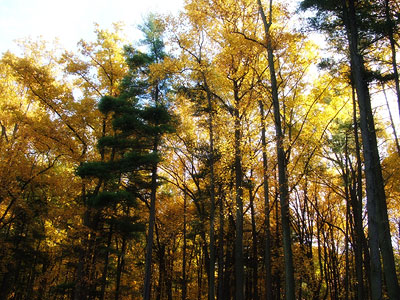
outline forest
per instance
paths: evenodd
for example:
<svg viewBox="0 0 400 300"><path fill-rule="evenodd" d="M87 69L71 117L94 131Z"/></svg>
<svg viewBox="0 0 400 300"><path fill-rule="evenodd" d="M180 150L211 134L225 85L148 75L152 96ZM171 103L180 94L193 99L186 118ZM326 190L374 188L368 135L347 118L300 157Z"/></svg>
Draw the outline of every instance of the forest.
<svg viewBox="0 0 400 300"><path fill-rule="evenodd" d="M186 0L184 9L176 16L149 15L141 25L142 39L130 42L124 38L124 26L119 23L107 29L94 25L95 40L79 40L75 51L68 51L46 41L27 40L21 43L20 53L4 52L0 61L0 300L121 300L126 299L165 300L241 300L348 299L361 300L400 299L400 197L399 146L400 90L398 64L400 25L400 3L396 0L305 0L296 2L280 0Z"/></svg>

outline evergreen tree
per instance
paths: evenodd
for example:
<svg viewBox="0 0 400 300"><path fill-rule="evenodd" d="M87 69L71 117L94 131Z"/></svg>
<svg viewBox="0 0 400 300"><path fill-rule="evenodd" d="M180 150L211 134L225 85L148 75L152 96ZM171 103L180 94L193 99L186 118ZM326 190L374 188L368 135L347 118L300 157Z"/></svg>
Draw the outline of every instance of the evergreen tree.
<svg viewBox="0 0 400 300"><path fill-rule="evenodd" d="M171 116L168 111L168 104L165 97L168 90L168 82L165 78L161 78L157 76L152 76L150 68L151 64L161 63L166 56L162 37L164 30L162 23L157 19L155 15L149 15L148 19L140 28L144 35L143 45L147 47L148 52L146 54L134 51L130 46L125 49L128 57L127 61L132 72L124 80L123 87L129 93L130 91L134 93L138 90L145 91L145 96L140 99L143 105L142 116L147 125L147 132L149 139L148 150L153 159L150 166L149 181L150 198L149 209L149 218L146 247L144 288L143 293L143 300L150 300L151 284L151 274L152 254L154 234L156 207L156 197L158 184L158 168L160 147L162 143L162 135L173 130Z"/></svg>
<svg viewBox="0 0 400 300"><path fill-rule="evenodd" d="M121 229L135 231L140 229L130 210L138 198L145 201L150 210L147 238L145 272L144 299L149 299L150 295L151 265L155 218L156 191L159 184L157 171L160 155L159 151L162 135L172 130L171 116L163 97L166 90L164 81L151 78L150 65L161 61L165 56L161 39L162 30L155 17L151 15L142 30L145 35L144 45L148 46L148 53L143 53L130 46L125 47L125 52L129 69L128 75L124 79L121 85L121 93L119 97L104 96L99 103L99 109L103 114L112 116L113 135L105 136L99 140L98 145L100 152L105 159L104 161L88 162L78 168L78 174L83 177L92 176L98 178L99 182L93 193L89 195L88 206L101 207L125 203L123 211L127 212L123 219L110 218L109 222ZM91 218L92 222L98 222L95 218ZM97 209L96 216L100 213Z"/></svg>

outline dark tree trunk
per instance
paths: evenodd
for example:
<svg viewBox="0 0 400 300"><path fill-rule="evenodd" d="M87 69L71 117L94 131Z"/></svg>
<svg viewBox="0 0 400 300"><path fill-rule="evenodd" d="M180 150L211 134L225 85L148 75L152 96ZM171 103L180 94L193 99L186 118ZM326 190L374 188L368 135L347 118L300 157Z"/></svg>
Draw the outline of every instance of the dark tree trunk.
<svg viewBox="0 0 400 300"><path fill-rule="evenodd" d="M120 296L120 292L121 280L123 269L125 261L124 256L125 258L126 244L127 244L126 239L124 236L122 240L121 250L119 254L118 253L117 264L116 279L115 296L114 300L119 300Z"/></svg>
<svg viewBox="0 0 400 300"><path fill-rule="evenodd" d="M150 204L149 221L147 237L146 243L145 266L145 274L144 283L143 300L150 300L151 296L151 287L152 265L152 255L154 235L155 222L156 208L156 201L158 182L158 162L154 162L152 168L151 173L150 196ZM160 90L157 81L153 90L153 98L155 107L159 107L160 103L159 104ZM158 154L158 150L160 141L160 137L157 133L154 137L153 150L152 148L154 154Z"/></svg>
<svg viewBox="0 0 400 300"><path fill-rule="evenodd" d="M164 288L166 277L166 269L165 254L166 248L164 244L160 244L158 248L158 255L159 267L158 265L159 270L158 285L157 284L156 299L160 300L164 299Z"/></svg>
<svg viewBox="0 0 400 300"><path fill-rule="evenodd" d="M235 101L234 118L235 135L234 140L235 150L235 181L236 203L236 228L235 251L235 264L236 296L235 300L244 300L244 273L243 250L243 176L242 165L241 142L242 135L241 132L241 125L239 107L240 99L238 93L239 88L237 82L234 80L234 97Z"/></svg>
<svg viewBox="0 0 400 300"><path fill-rule="evenodd" d="M257 235L255 215L254 198L252 187L252 181L250 180L249 196L250 202L251 223L252 241L252 253L251 258L252 274L252 278L248 280L251 282L251 287L249 295L249 299L254 300L258 300L258 262L257 239Z"/></svg>
<svg viewBox="0 0 400 300"><path fill-rule="evenodd" d="M266 144L266 133L265 122L264 105L261 100L259 103L261 118L261 140L262 146L263 168L263 179L264 197L265 229L265 241L264 258L266 277L265 287L266 289L266 300L272 300L272 279L271 256L271 243L270 220L270 209L268 175L267 176L268 168L268 160Z"/></svg>
<svg viewBox="0 0 400 300"><path fill-rule="evenodd" d="M223 300L224 298L224 285L225 279L224 281L225 276L224 267L225 263L224 262L224 213L224 207L222 191L220 191L219 208L219 232L218 253L218 294L217 299L219 300Z"/></svg>
<svg viewBox="0 0 400 300"><path fill-rule="evenodd" d="M356 107L356 102L353 88L353 116L354 134L356 157L356 170L352 170L352 185L350 191L352 210L354 221L354 232L355 230L354 244L355 264L357 283L356 281L357 295L357 299L362 300L366 299L366 294L364 290L363 260L363 246L365 238L363 226L362 211L362 178L360 146L358 136L358 127Z"/></svg>
<svg viewBox="0 0 400 300"><path fill-rule="evenodd" d="M184 209L183 215L184 219L183 228L183 235L182 264L182 300L186 300L187 296L187 286L186 265L186 261L187 241L187 199L186 190L184 193L184 201L183 206L184 204L183 211Z"/></svg>
<svg viewBox="0 0 400 300"><path fill-rule="evenodd" d="M208 300L215 300L215 227L215 189L214 166L214 141L213 118L213 113L212 96L207 87L207 94L209 115L208 120L209 137L210 159L210 205L211 203L210 212L210 225L209 234L210 242L209 246L210 250L209 275L208 280Z"/></svg>
<svg viewBox="0 0 400 300"><path fill-rule="evenodd" d="M104 300L105 298L105 291L107 283L107 278L109 262L109 250L111 246L112 236L112 227L110 227L109 230L107 240L107 247L105 255L103 271L101 282L100 300Z"/></svg>
<svg viewBox="0 0 400 300"><path fill-rule="evenodd" d="M351 0L347 3L343 0L343 6L344 18L348 35L351 65L352 77L355 85L360 113L360 120L365 168L367 191L368 226L369 232L371 263L371 282L372 300L381 299L382 295L382 280L380 258L382 254L383 266L389 298L398 300L400 298L399 287L396 272L393 251L391 243L391 239L384 185L377 143L375 128L371 106L371 102L363 57L360 52L359 47L359 41L354 0Z"/></svg>
<svg viewBox="0 0 400 300"><path fill-rule="evenodd" d="M289 207L289 194L288 185L287 160L283 142L284 138L281 122L279 97L278 96L278 88L275 71L273 47L269 30L272 23L272 0L270 0L270 10L269 21L267 21L261 2L261 0L258 0L259 9L264 25L264 31L266 42L266 47L268 54L268 63L271 80L271 88L274 117L274 121L276 134L276 144L278 164L278 176L279 190L281 209L281 218L283 237L284 258L285 270L285 296L286 300L295 300L295 290L294 271L291 244L290 214Z"/></svg>

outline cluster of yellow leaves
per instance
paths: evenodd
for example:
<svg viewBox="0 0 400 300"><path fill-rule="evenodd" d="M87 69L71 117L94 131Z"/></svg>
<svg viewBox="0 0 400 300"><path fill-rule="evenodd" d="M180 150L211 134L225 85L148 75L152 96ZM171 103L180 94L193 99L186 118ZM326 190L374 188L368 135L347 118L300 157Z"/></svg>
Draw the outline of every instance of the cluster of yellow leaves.
<svg viewBox="0 0 400 300"><path fill-rule="evenodd" d="M68 238L76 239L76 233L83 229L81 225L80 196L83 182L75 175L75 168L82 162L99 155L95 147L98 138L104 134L103 118L97 108L98 101L102 95L110 94L117 95L120 82L127 70L123 55L123 40L120 36L121 26L116 24L114 33L96 27L97 40L93 42L80 41L80 55L66 53L60 58L59 51L51 51L45 43L28 41L22 44L23 56L18 56L9 52L3 55L0 65L0 171L2 175L0 181L0 227L10 226L21 209L27 214L36 209L29 199L37 197L43 201L42 208L47 215L44 229L48 236L47 245L54 247L61 245L61 240ZM107 130L111 129L109 124Z"/></svg>

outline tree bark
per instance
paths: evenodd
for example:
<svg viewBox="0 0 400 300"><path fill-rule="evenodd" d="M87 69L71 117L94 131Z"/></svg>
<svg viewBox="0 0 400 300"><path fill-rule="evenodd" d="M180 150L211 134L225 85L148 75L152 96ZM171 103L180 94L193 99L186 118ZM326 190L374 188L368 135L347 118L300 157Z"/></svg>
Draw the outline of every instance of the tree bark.
<svg viewBox="0 0 400 300"><path fill-rule="evenodd" d="M360 52L359 47L359 41L354 0L347 1L343 0L343 12L349 43L352 78L355 85L360 113L360 120L365 167L367 198L368 224L370 244L371 266L371 285L372 299L381 299L382 295L382 282L380 258L382 254L383 266L389 298L398 300L400 298L399 287L396 272L393 251L391 243L391 239L383 177L381 168L374 122L371 106L371 102L363 56Z"/></svg>
<svg viewBox="0 0 400 300"><path fill-rule="evenodd" d="M254 201L255 195L254 196L252 187L253 183L251 179L250 178L249 185L250 185L249 192L250 208L251 218L252 246L252 260L251 258L252 264L252 277L250 280L252 289L250 290L251 294L249 295L249 299L256 300L260 299L259 298L258 293L258 257L257 244L258 244L255 215L256 214L254 205Z"/></svg>
<svg viewBox="0 0 400 300"><path fill-rule="evenodd" d="M235 293L236 297L235 300L244 300L244 273L243 250L243 178L241 150L241 126L239 108L240 99L238 93L239 86L235 80L234 83L234 97L235 101L234 118L234 122L235 134L234 138L235 152L235 181L236 203L236 227L235 250L235 271L236 289Z"/></svg>
<svg viewBox="0 0 400 300"><path fill-rule="evenodd" d="M257 0L261 17L263 21L266 41L266 47L268 54L268 63L270 75L273 108L276 137L276 144L278 164L278 178L280 199L281 211L281 217L283 237L284 258L285 270L285 296L286 300L295 300L295 290L294 271L291 244L290 213L289 208L289 194L288 185L287 162L286 155L283 142L284 138L281 122L279 97L278 96L278 87L276 77L274 61L274 54L269 29L272 24L272 0L270 0L270 10L269 21L267 21L261 2L261 0Z"/></svg>
<svg viewBox="0 0 400 300"><path fill-rule="evenodd" d="M218 294L217 299L219 300L223 300L224 292L224 284L225 280L224 265L225 265L224 260L224 219L224 208L222 191L219 192L220 197L219 202L219 232L218 253Z"/></svg>
<svg viewBox="0 0 400 300"><path fill-rule="evenodd" d="M268 166L268 159L266 145L266 131L265 124L264 105L261 100L259 102L260 111L261 117L261 140L262 146L263 168L263 178L264 198L265 228L265 250L264 248L265 255L264 259L266 276L266 281L265 285L266 289L266 300L272 300L272 279L271 256L271 243L270 220L270 209L268 175L267 176Z"/></svg>
<svg viewBox="0 0 400 300"><path fill-rule="evenodd" d="M150 300L151 284L151 273L152 257L152 253L154 234L155 218L156 206L155 208L156 202L157 178L157 164L155 164L152 169L151 189L150 204L150 209L149 224L146 245L145 270L144 290L143 299L146 300ZM154 145L154 151L157 151L158 141L156 141Z"/></svg>
<svg viewBox="0 0 400 300"><path fill-rule="evenodd" d="M105 255L105 259L102 277L101 282L100 300L104 300L105 298L105 291L107 283L107 278L109 262L109 250L111 246L113 230L112 231L112 226L110 226L107 239L107 247Z"/></svg>
<svg viewBox="0 0 400 300"><path fill-rule="evenodd" d="M184 192L184 196L183 211L184 209L183 216L184 220L183 227L183 246L182 253L183 251L182 258L182 300L186 300L187 296L187 284L186 265L186 261L187 241L187 200L186 189Z"/></svg>
<svg viewBox="0 0 400 300"><path fill-rule="evenodd" d="M358 129L355 94L353 97L353 116L354 134L356 157L356 170L352 170L352 185L350 189L350 193L354 223L354 227L355 235L354 240L355 264L357 283L356 282L357 294L357 299L361 300L365 299L364 283L363 266L363 245L365 237L364 235L362 213L362 178L360 146L358 136ZM353 93L354 95L354 88Z"/></svg>
<svg viewBox="0 0 400 300"><path fill-rule="evenodd" d="M125 261L124 257L125 257L126 246L127 242L125 237L123 237L122 240L121 250L118 256L117 263L116 282L115 292L115 296L114 298L115 300L119 300L120 298L120 293L121 279L124 265Z"/></svg>
<svg viewBox="0 0 400 300"><path fill-rule="evenodd" d="M213 113L212 96L207 87L207 95L209 115L208 120L209 137L210 159L210 205L211 203L210 212L210 227L209 231L210 245L209 244L210 252L209 275L208 294L208 300L215 300L215 189L214 166L214 141L213 118Z"/></svg>
<svg viewBox="0 0 400 300"><path fill-rule="evenodd" d="M156 195L158 184L157 182L158 178L158 164L159 163L155 162L152 167L151 176L151 183L150 187L151 191L150 196L150 207L149 224L147 237L146 244L145 267L144 292L143 290L143 300L150 300L151 294L152 253L153 248L154 230L155 225L156 203ZM159 92L158 83L157 83L154 90L154 100L156 108L159 104ZM154 138L153 153L157 153L159 144L160 137L157 134Z"/></svg>

